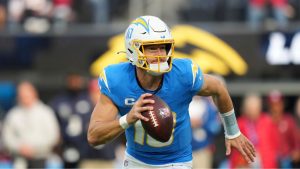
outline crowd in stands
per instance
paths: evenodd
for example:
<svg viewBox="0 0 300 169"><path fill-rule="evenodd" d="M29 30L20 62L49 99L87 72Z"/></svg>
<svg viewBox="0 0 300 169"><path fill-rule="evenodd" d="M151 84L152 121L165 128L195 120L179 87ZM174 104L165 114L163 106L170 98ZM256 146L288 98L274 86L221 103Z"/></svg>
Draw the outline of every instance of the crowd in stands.
<svg viewBox="0 0 300 169"><path fill-rule="evenodd" d="M193 130L193 139L192 143L193 149L193 167L196 168L300 168L300 129L299 127L300 97L296 100L294 112L287 112L286 109L285 98L281 92L277 90L270 91L265 100L258 93L253 93L245 95L240 111L238 122L241 132L245 134L251 141L254 145L256 149L256 157L255 162L249 164L237 150L234 150L229 157L225 157L216 164L216 154L224 153L217 144L217 135L220 134L220 121L217 117L218 112L212 104L210 99L197 96L196 95L190 105L190 110L191 123ZM264 102L266 106L264 107Z"/></svg>
<svg viewBox="0 0 300 169"><path fill-rule="evenodd" d="M296 119L299 119L297 108L299 103L296 103L294 113L286 111L285 103L285 99L282 93L277 90L272 90L266 98L267 108L265 113L263 109L263 101L260 95L254 94L247 95L244 100L241 112L243 113L238 119L238 123L242 132L250 139L256 148L257 152L256 162L249 165L236 150L234 151L229 158L231 168L299 168L300 160L300 129Z"/></svg>
<svg viewBox="0 0 300 169"><path fill-rule="evenodd" d="M40 99L38 90L34 84L28 81L24 81L14 85L16 92L14 106L1 112L2 118L1 117L0 156L0 168L94 168L117 168L122 163L122 159L116 157L116 152L119 149L124 149L122 136L110 143L96 149L92 148L87 141L87 132L91 113L94 106L98 100L99 92L100 92L97 79L86 81L84 77L76 73L69 73L66 78L66 88L59 94L55 96L50 100L45 102Z"/></svg>
<svg viewBox="0 0 300 169"><path fill-rule="evenodd" d="M12 30L17 29L15 25L22 25L26 31L37 33L43 33L47 31L51 28L62 30L68 25L74 23L85 24L105 24L115 22L123 21L127 22L140 15L148 14L157 16L169 22L174 22L176 23L185 22L247 22L251 28L258 28L269 23L273 23L280 28L285 28L290 21L296 21L300 19L300 3L296 0L213 0L209 1L203 0L176 0L154 1L140 0L142 1L128 0L88 0L84 1L66 0L0 0L0 28L7 27Z"/></svg>

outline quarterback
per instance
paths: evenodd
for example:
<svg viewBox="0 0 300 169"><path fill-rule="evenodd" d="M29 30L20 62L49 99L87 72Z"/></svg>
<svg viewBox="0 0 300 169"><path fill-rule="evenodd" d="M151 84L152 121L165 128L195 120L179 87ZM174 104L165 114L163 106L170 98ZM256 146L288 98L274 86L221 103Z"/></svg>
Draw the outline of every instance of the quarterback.
<svg viewBox="0 0 300 169"><path fill-rule="evenodd" d="M203 74L199 66L194 63L189 59L173 59L174 45L174 40L168 27L163 21L156 17L152 16L141 16L136 19L130 24L125 33L125 37L126 55L129 61L127 62L109 66L104 69L100 75L99 82L101 89L100 98L91 116L88 134L88 141L95 148L110 141L125 131L127 143L123 168L192 168L191 128L188 110L188 107L194 95L207 96L212 96L221 116L225 132L226 148L226 154L229 155L232 147L237 148L249 163L253 162L255 157L254 145L241 133L237 124L234 110L232 102L227 90L220 81L208 75ZM150 120L140 114L142 112L154 109L148 103L154 103L154 100L144 99L153 94L157 95L165 101L169 106L173 114L174 120L174 128L171 138L166 142L159 142L146 133L141 124L142 120L146 121Z"/></svg>

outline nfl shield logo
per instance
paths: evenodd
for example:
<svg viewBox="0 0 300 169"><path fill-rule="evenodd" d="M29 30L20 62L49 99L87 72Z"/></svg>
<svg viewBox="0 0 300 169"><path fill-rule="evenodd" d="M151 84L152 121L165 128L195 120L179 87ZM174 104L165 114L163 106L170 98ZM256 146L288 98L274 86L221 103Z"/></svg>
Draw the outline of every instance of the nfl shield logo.
<svg viewBox="0 0 300 169"><path fill-rule="evenodd" d="M162 118L166 118L166 117L170 116L170 112L169 112L168 108L162 108L160 109L159 110L159 114L160 114Z"/></svg>

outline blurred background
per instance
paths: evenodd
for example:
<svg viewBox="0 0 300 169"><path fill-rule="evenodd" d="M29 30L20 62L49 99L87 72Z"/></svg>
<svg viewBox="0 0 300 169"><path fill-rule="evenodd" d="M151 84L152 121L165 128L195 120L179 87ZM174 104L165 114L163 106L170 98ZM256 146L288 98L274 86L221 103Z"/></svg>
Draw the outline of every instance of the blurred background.
<svg viewBox="0 0 300 169"><path fill-rule="evenodd" d="M232 156L225 158L224 136L218 117L211 117L212 112L216 111L209 98L196 98L196 107L190 109L194 134L193 146L195 152L194 161L206 161L205 167L198 164L194 167L217 168L239 167L268 168L298 168L300 159L300 49L300 0L128 0L0 0L0 132L0 168L24 168L28 167L49 168L121 168L125 141L123 136L96 151L87 145L86 136L89 119L99 91L96 80L102 68L108 64L126 61L124 54L116 54L124 49L123 33L131 21L141 15L157 15L169 25L175 39L175 57L187 57L199 64L204 72L212 74L222 79L227 86L232 97L241 129L255 145L258 151L257 163L250 166L243 161L237 152L233 152Z"/></svg>

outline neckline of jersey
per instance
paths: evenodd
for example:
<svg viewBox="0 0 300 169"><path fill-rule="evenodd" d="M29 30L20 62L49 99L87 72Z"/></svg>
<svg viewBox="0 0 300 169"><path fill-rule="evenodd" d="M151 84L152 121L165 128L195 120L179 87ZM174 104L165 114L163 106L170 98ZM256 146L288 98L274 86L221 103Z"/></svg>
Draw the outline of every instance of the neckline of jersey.
<svg viewBox="0 0 300 169"><path fill-rule="evenodd" d="M135 74L135 78L138 85L145 93L148 93L155 94L159 92L163 85L164 80L164 76L163 74L162 79L157 89L155 90L150 90L143 88L139 81L137 77L137 72L136 67L134 68Z"/></svg>

